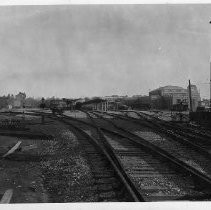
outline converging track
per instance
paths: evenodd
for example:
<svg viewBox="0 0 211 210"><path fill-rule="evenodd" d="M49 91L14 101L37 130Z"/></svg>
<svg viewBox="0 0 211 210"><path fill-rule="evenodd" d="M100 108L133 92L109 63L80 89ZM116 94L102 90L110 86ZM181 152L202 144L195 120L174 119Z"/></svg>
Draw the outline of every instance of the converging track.
<svg viewBox="0 0 211 210"><path fill-rule="evenodd" d="M190 146L194 147L199 150L211 156L211 137L210 133L197 129L193 129L187 126L188 125L187 123L183 125L172 123L174 122L168 122L155 117L152 115L145 113L147 112L142 112L131 110L133 111L129 111L125 112L127 116L133 118L138 119L141 121L145 120L148 124L148 125L152 127L153 126L160 130L160 131L164 132L169 135L174 136L178 138L183 138L183 142L184 141L188 142Z"/></svg>
<svg viewBox="0 0 211 210"><path fill-rule="evenodd" d="M181 194L182 188L178 190L179 194L172 193L172 194L168 192L170 192L172 187L166 188L166 189L162 191L162 187L154 187L153 189L154 184L152 180L152 186L147 189L142 190L142 196L145 197L146 202L147 201L152 200L173 200L178 199L197 200L201 200L210 198L209 186L207 189L199 190L197 190L201 187L203 188L202 182L203 183L206 179L207 178L205 175L205 179L200 180L198 176L202 175L200 173L196 176L197 172L195 174L189 167L188 170L188 176L190 180L190 174L193 176L192 181L194 180L194 184L192 183L191 186L189 181L190 189L195 189L191 192L195 192L192 195L190 192L188 192L184 193L182 197ZM132 141L134 145L134 139L125 134L117 132L118 129L117 129L113 126L111 122L108 122L107 127L99 118L99 116L97 117L92 114L92 117L89 113L89 117L93 119L91 119L90 123L87 122L83 120L76 120L79 122L88 125L92 125L99 126L101 131L104 135L106 141L107 140L112 147L112 141L118 137L118 145L120 140L121 139L125 144L126 140L126 139L131 141ZM152 154L152 148L145 146L147 145L142 145L142 149L143 148L148 151L148 153ZM127 171L124 164L124 160L123 163L121 157L119 157L127 173L136 184L136 186L138 186L137 181L134 181L130 174ZM161 172L155 179L157 179L158 183L162 182L163 181L158 181L163 176ZM133 165L137 165L138 168L139 166L139 162L135 163L133 159L129 158L133 164ZM179 166L184 169L184 173L180 176L183 177L185 173L187 176L187 172L184 166L183 167ZM155 163L155 165L159 166L163 165L161 163L166 161L163 160L158 163ZM139 143L139 147L141 142L137 143L137 140L136 142L136 146L134 146L137 150L137 146ZM182 164L181 162L177 160L176 162L176 166L178 167L177 163ZM113 147L113 149L115 152L119 149ZM188 184L184 184L185 188L187 189ZM170 165L175 165L175 164L174 160ZM151 175L148 176L145 172L145 178L150 176ZM182 179L177 177L175 180L180 180ZM156 153L155 150L158 148L154 148L153 152ZM141 154L141 152L137 151L137 154ZM145 160L150 160L148 156ZM166 156L161 154L162 158ZM97 123L96 124L93 120L97 121ZM209 180L207 180L209 184L210 186L210 184ZM139 191L141 194L141 191L139 187ZM153 174L155 171L150 172ZM157 157L153 159L158 159L158 157ZM155 166L151 167L155 169ZM179 172L174 172L174 174L175 174ZM167 192L169 193L164 193L162 192ZM119 153L116 154L121 154L121 152ZM140 155L138 155L139 157L140 159ZM134 170L130 170L128 171L132 171ZM173 180L173 178L171 179L169 180ZM168 158L167 163L169 160ZM110 138L107 137L110 136ZM198 193L194 194L196 192ZM159 154L160 150L158 153ZM142 177L143 179L143 174Z"/></svg>
<svg viewBox="0 0 211 210"><path fill-rule="evenodd" d="M42 116L64 123L76 136L84 150L90 165L91 170L95 181L93 188L96 191L97 201L159 201L182 200L211 200L211 173L210 166L205 166L208 163L209 157L191 148L187 148L186 145L166 137L161 136L154 127L150 127L148 122L137 114L137 116L126 116L124 113L120 114L114 114L95 112L84 112L87 117L82 119L71 117L65 114L59 115L53 115L44 111L38 111L34 112L29 112L24 114ZM187 157L182 153L188 152ZM178 152L176 146L180 147Z"/></svg>
<svg viewBox="0 0 211 210"><path fill-rule="evenodd" d="M133 139L137 139L137 141L141 144L149 146L155 152L165 157L167 157L168 161L170 160L176 164L178 168L178 166L186 170L190 173L195 176L196 175L197 176L196 180L206 180L206 181L210 186L210 174L208 173L204 173L204 171L201 171L199 167L197 168L194 164L193 166L193 162L187 162L182 159L181 156L171 155L170 153L166 152L168 148L167 145L164 151L164 147L158 147L158 145L154 144L147 139L147 140L142 137L141 138L139 137L135 134L127 130L132 129L136 126L128 126L128 122L126 127L123 122L121 122L121 126L118 126L117 123L113 123L114 120L112 121L107 118L101 116L108 115L104 113L100 115L101 114L97 113L98 117L100 117L109 123L107 123L107 126L111 126L111 124L115 125L113 126L125 133L125 135L132 137ZM118 121L120 125L120 121L118 119ZM113 117L113 115L109 115L112 117ZM209 170L209 165L208 168Z"/></svg>
<svg viewBox="0 0 211 210"><path fill-rule="evenodd" d="M92 172L95 179L95 186L98 196L98 201L109 201L113 202L118 201L144 201L143 197L138 192L134 184L128 177L124 172L120 163L116 156L112 151L110 145L106 144L102 144L102 140L100 136L96 135L92 137L91 133L96 133L95 127L91 126L85 126L77 123L73 118L67 117L63 115L58 115L44 114L52 119L58 120L64 123L70 127L71 131L73 131L77 137L86 152L87 157L90 161Z"/></svg>
<svg viewBox="0 0 211 210"><path fill-rule="evenodd" d="M160 129L159 126L151 125L143 119L136 119L132 117L121 116L112 114L104 113L105 114L113 117L118 118L117 124L121 124L121 127L128 129L128 125L127 121L134 123L129 129L134 130L130 133L137 135L143 139L164 150L179 159L186 164L194 168L202 173L210 179L211 172L211 168L210 161L211 157L210 153L202 148L191 142L191 140L177 134L174 134L173 131L169 132L165 129Z"/></svg>

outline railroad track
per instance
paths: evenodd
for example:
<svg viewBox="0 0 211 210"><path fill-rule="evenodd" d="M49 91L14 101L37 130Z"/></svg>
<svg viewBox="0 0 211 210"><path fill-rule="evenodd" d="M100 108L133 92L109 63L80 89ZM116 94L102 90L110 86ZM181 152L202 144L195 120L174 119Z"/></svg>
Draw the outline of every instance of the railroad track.
<svg viewBox="0 0 211 210"><path fill-rule="evenodd" d="M111 149L110 144L102 144L102 139L100 139L100 136L96 135L92 138L91 132L96 133L94 126L88 126L84 127L74 121L74 123L72 122L73 118L62 116L52 117L70 126L71 131L76 135L80 143L83 147L86 153L87 158L89 161L95 181L95 185L96 193L98 197L98 201L120 202L121 201L127 202L134 201L144 201L143 197L138 192L135 186L128 177L122 169L122 167L118 159Z"/></svg>
<svg viewBox="0 0 211 210"><path fill-rule="evenodd" d="M182 149L188 148L188 146L191 153L191 155L193 150L196 152L192 154L198 156L200 155L196 155L196 153L206 157L206 159L211 159L211 151L209 147L210 143L210 139L206 139L205 143L200 140L199 138L197 142L193 140L194 139L187 135L189 134L184 135L184 132L180 132L179 130L176 131L172 129L171 130L152 120L149 120L140 116L142 115L136 112L132 111L130 112L134 113L137 115L136 117L128 115L119 115L117 114L103 113L112 117L132 122L141 126L150 128L150 130L161 135L165 134L165 136L175 141L175 144L172 140L171 143L175 145L177 141L178 142L175 146L179 147ZM183 146L185 148L181 148L181 147L182 144ZM137 128L137 130L139 129L141 128ZM197 137L194 138L197 139ZM156 134L155 137L156 139Z"/></svg>
<svg viewBox="0 0 211 210"><path fill-rule="evenodd" d="M201 187L197 183L190 178L190 177L185 170L182 174L177 172L170 161L163 157L155 153L147 147L140 147L140 144L136 142L132 139L118 132L116 132L102 128L105 135L106 139L112 146L115 151L119 156L125 169L135 183L138 187L141 194L142 194L146 201L178 200L194 200L203 199L203 195L205 199L210 198L210 194L206 192L204 194L194 189Z"/></svg>
<svg viewBox="0 0 211 210"><path fill-rule="evenodd" d="M200 151L210 157L211 157L211 136L207 133L191 129L184 126L176 125L175 124L170 122L166 122L148 114L142 112L134 111L130 111L126 113L131 117L133 118L136 116L132 116L129 114L133 114L137 115L138 119L147 121L149 126L156 128L170 136L177 139L180 139L188 144L192 147L199 151Z"/></svg>
<svg viewBox="0 0 211 210"><path fill-rule="evenodd" d="M38 112L37 111L30 113L25 114L38 116L43 114L47 118L54 120L59 121L69 126L69 129L76 135L78 140L84 149L87 159L89 162L93 177L95 181L93 186L91 190L95 192L95 196L97 197L97 201L121 202L140 201L144 201L140 194L136 190L135 186L133 184L124 173L125 172L121 170L121 166L118 161L109 149L109 144L106 148L100 143L100 139L93 138L89 132L95 132L93 127L88 126L85 128L78 125L73 125L69 118L64 119L64 117L60 116L53 115L48 113ZM17 158L19 158L20 154L16 154ZM14 113L17 114L22 114L20 113Z"/></svg>
<svg viewBox="0 0 211 210"><path fill-rule="evenodd" d="M209 164L209 160L205 159L203 159L205 158L200 156L200 159L199 159L195 159L193 162L194 157L194 153L192 150L192 156L189 154L185 157L187 151L182 150L186 153L180 154L182 153L178 153L178 151L176 148L177 145L173 144L171 145L167 144L163 144L159 145L160 142L156 140L154 141L156 142L150 141L149 137L147 140L146 136L140 136L134 135L134 133L127 130L136 126L133 125L128 128L128 123L126 124L122 127L115 125L116 127L126 133L144 143L149 144L148 146L152 147L155 151L167 157L172 160L173 160L181 166L184 167L190 172L194 174L198 174L203 180L205 178L208 182L209 184L210 182L210 165L206 165ZM112 121L108 119L104 118L104 120L109 121L108 125L112 124ZM206 161L207 164L204 164L205 162L200 162L202 161ZM97 113L100 118L101 117L103 116L99 116L99 113ZM197 157L199 158L199 154L197 154ZM180 144L180 149L182 149L181 145ZM197 166L196 162L197 163L199 164ZM169 150L172 149L174 150Z"/></svg>
<svg viewBox="0 0 211 210"><path fill-rule="evenodd" d="M178 200L209 200L211 196L210 188L211 184L210 179L204 174L199 172L189 165L185 164L176 158L170 155L161 149L134 134L129 132L125 129L114 125L108 118L106 119L108 126L106 126L99 114L95 113L95 114L89 114L90 122L80 120L62 115L59 120L71 126L71 129L75 129L75 130L82 145L85 141L84 148L88 149L87 154L92 162L93 162L92 167L98 167L97 164L102 161L102 165L100 163L100 169L92 170L96 172L103 171L103 166L113 166L113 170L118 178L112 178L110 171L107 175L112 179L103 178L99 174L100 180L104 179L105 182L96 184L103 184L104 187L98 189L101 200L122 201L128 200L145 201ZM120 179L124 189L120 188L111 187L113 184L118 182ZM109 189L104 188L106 183L110 186ZM96 153L96 147L101 150ZM108 180L113 180L111 184ZM104 151L103 157L102 155L102 151ZM91 129L93 131L89 133ZM113 161L117 163L112 163Z"/></svg>
<svg viewBox="0 0 211 210"><path fill-rule="evenodd" d="M136 113L136 112L146 117L150 117L150 118L160 122L161 123L167 123L183 130L184 131L190 132L194 134L196 134L202 137L209 138L211 138L211 133L209 129L206 129L206 128L199 125L191 124L193 123L186 121L188 122L181 122L181 120L178 124L177 121L166 121L162 119L161 119L152 112L145 111L131 110L125 110L122 112L127 112L127 111L131 113L133 112Z"/></svg>
<svg viewBox="0 0 211 210"><path fill-rule="evenodd" d="M133 139L126 136L117 132L112 131L104 128L101 128L105 136L105 141L107 141L112 145L113 149L119 156L124 166L125 170L134 182L139 188L139 191L142 195L146 201L167 200L176 200L174 199L183 200L201 200L210 198L210 193L203 189L202 191L192 190L194 185L197 188L201 186L201 183L197 177L190 180L189 173L185 170L183 174L178 175L178 173L172 172L172 168L169 170L169 160L164 157L151 148L145 145L141 145L142 146L142 151L136 147L140 145L140 144ZM185 193L185 195L181 196L182 192L182 187L178 189L178 186L173 189L171 183L168 187L169 181L169 176L171 180L180 180L180 184L184 179L189 179L189 183L187 182L182 186L191 191ZM97 118L92 115L91 123L94 124L93 120ZM131 169L131 164L136 167L136 170ZM123 146L124 150L126 144L127 146L126 151L121 151ZM162 166L168 161L168 166ZM147 165L140 165L141 161ZM136 159L135 163L132 157L132 156ZM83 120L81 123L85 123ZM154 156L152 157L152 151ZM150 184L154 186L149 186ZM148 152L144 151L147 150ZM163 179L160 178L163 177Z"/></svg>
<svg viewBox="0 0 211 210"><path fill-rule="evenodd" d="M198 135L199 138L211 138L211 133L209 131L199 128L193 128L190 123L186 123L178 124L176 122L172 121L166 121L159 118L155 116L150 114L143 111L141 111L129 110L128 112L132 113L132 112L137 114L140 117L147 117L165 125L168 125L171 129L171 127L178 130L182 130L182 131L190 133L194 135Z"/></svg>

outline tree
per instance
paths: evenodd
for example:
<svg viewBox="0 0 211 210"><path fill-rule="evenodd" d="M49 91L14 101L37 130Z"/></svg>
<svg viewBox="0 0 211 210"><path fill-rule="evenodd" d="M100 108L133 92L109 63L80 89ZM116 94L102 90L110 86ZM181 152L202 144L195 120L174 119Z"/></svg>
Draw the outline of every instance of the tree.
<svg viewBox="0 0 211 210"><path fill-rule="evenodd" d="M82 103L81 102L77 102L75 106L76 111L77 110L80 110L82 106Z"/></svg>
<svg viewBox="0 0 211 210"><path fill-rule="evenodd" d="M46 107L45 100L43 97L41 100L40 108L44 109Z"/></svg>

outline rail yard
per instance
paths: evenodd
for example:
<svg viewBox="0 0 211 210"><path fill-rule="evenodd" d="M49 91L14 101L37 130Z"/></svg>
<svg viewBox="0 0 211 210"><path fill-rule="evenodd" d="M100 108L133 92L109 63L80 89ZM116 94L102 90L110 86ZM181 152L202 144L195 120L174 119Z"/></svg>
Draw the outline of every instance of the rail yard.
<svg viewBox="0 0 211 210"><path fill-rule="evenodd" d="M211 201L211 167L210 163L211 155L211 132L201 127L195 127L187 122L176 123L158 118L150 111L127 110L117 111L102 111L68 110L61 113L53 113L47 109L28 109L2 112L0 114L1 163L0 184L1 203L28 203L57 202L133 202L162 201Z"/></svg>
<svg viewBox="0 0 211 210"><path fill-rule="evenodd" d="M144 209L151 210L168 209L172 210L185 209L211 209L211 52L211 20L210 16L211 4L166 2L153 3L118 1L109 2L87 1L78 2L72 1L25 1L19 3L13 0L8 3L0 3L0 80L0 202L2 209L23 207L40 208L52 208L91 209Z"/></svg>

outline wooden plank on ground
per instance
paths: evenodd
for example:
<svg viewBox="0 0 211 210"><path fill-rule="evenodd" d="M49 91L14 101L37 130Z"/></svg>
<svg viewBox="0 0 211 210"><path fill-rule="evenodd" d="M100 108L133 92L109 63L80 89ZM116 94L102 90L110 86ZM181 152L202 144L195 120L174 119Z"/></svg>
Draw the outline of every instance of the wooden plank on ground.
<svg viewBox="0 0 211 210"><path fill-rule="evenodd" d="M2 204L6 204L10 203L10 201L12 197L13 193L13 189L8 189L8 191L7 189L1 199L0 203Z"/></svg>
<svg viewBox="0 0 211 210"><path fill-rule="evenodd" d="M22 142L20 141L19 141L14 145L16 146L14 146L4 155L1 157L5 157L15 152L18 148Z"/></svg>

